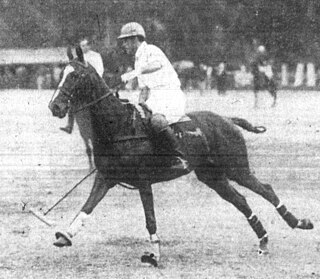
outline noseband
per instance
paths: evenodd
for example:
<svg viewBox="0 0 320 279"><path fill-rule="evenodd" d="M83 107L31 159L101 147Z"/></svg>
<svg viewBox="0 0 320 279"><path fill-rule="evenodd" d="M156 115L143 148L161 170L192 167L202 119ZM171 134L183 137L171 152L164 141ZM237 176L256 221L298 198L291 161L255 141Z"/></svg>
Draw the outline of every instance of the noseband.
<svg viewBox="0 0 320 279"><path fill-rule="evenodd" d="M72 112L75 113L76 113L81 111L87 108L96 104L102 100L116 93L121 88L117 87L113 90L110 90L110 91L99 98L82 106L82 107L75 111ZM70 90L68 90L62 87L58 87L55 91L53 95L54 96L57 90L61 90L60 91L70 102L73 97L73 94L70 92L74 91L75 88L77 84L84 75L82 74L80 74L76 81L74 83ZM75 63L81 66L82 67L84 67L85 66L81 63L77 61L73 61L72 63ZM53 96L52 98L49 104L53 103L52 102Z"/></svg>

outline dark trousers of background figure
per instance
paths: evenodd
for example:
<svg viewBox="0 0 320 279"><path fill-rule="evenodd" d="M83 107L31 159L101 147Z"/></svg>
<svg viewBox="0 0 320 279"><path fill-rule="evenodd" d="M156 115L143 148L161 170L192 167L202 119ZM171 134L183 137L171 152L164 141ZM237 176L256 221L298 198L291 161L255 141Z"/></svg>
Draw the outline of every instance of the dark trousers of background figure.
<svg viewBox="0 0 320 279"><path fill-rule="evenodd" d="M265 74L261 73L254 75L254 88L255 102L254 107L258 107L258 92L262 90L267 90L273 98L273 102L272 106L273 108L276 104L277 98L277 86L275 80L272 78L268 78Z"/></svg>
<svg viewBox="0 0 320 279"><path fill-rule="evenodd" d="M71 111L69 111L68 116L68 125L71 129L71 131L73 130L75 119L74 113Z"/></svg>
<svg viewBox="0 0 320 279"><path fill-rule="evenodd" d="M225 95L227 88L227 76L226 72L222 72L221 74L216 76L217 84L217 90L219 95Z"/></svg>

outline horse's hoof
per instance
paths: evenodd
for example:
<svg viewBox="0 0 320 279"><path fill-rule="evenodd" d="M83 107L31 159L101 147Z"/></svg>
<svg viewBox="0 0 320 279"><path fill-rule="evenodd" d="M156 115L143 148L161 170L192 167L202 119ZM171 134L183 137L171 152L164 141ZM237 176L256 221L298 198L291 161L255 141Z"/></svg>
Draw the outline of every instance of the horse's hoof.
<svg viewBox="0 0 320 279"><path fill-rule="evenodd" d="M262 255L260 256L265 255L269 254L269 250L267 248L263 249L260 249L259 247L258 251L258 255Z"/></svg>
<svg viewBox="0 0 320 279"><path fill-rule="evenodd" d="M267 248L268 240L268 236L266 235L264 236L260 239L260 240L258 252L259 255L265 255L269 253L268 246Z"/></svg>
<svg viewBox="0 0 320 279"><path fill-rule="evenodd" d="M154 267L158 267L158 263L156 259L154 254L145 254L147 255L143 255L141 258L141 262L145 264L147 264Z"/></svg>
<svg viewBox="0 0 320 279"><path fill-rule="evenodd" d="M298 223L296 227L297 228L307 230L313 229L314 227L314 226L310 219L299 219Z"/></svg>
<svg viewBox="0 0 320 279"><path fill-rule="evenodd" d="M70 127L60 127L60 131L61 130L69 134L73 133L72 132L72 128Z"/></svg>
<svg viewBox="0 0 320 279"><path fill-rule="evenodd" d="M65 236L67 235L60 232L58 232L55 234L57 241L54 242L53 245L60 248L62 247L71 246L72 244L72 243L68 236Z"/></svg>

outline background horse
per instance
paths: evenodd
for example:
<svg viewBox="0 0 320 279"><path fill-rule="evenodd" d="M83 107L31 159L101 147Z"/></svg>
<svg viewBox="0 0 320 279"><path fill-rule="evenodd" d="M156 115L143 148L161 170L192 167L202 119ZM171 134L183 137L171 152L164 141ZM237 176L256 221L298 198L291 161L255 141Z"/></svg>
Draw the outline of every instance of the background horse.
<svg viewBox="0 0 320 279"><path fill-rule="evenodd" d="M171 156L158 149L154 143L157 139L149 140L153 135L135 107L129 104L123 104L113 93L90 65L84 63L81 50L77 48L78 59L71 61L65 70L64 77L56 96L49 106L54 116L64 118L68 110L70 100L85 98L90 108L93 135L94 159L98 172L91 192L80 212L65 232L57 232L55 245L59 247L72 245L72 239L78 232L94 209L112 187L121 182L130 184L138 188L144 209L147 229L150 235L152 254L143 256L141 260L149 262L156 266L160 256L160 241L156 233L157 229L153 201L152 184L157 182L170 180L185 175L189 171L173 170L169 164ZM214 190L224 199L232 204L244 214L253 230L259 239L259 251L263 253L267 252L268 235L261 222L248 205L244 196L239 193L228 181L232 180L260 195L272 204L280 215L291 228L312 229L313 225L309 219L299 219L294 216L279 199L270 185L261 183L250 171L245 141L241 133L232 120L207 111L187 113L191 121L177 123L172 126L185 152L187 158L198 179ZM241 124L241 119L237 119L236 124Z"/></svg>
<svg viewBox="0 0 320 279"><path fill-rule="evenodd" d="M92 130L89 110L85 108L82 109L83 104L80 100L76 100L70 103L71 107L69 113L69 118L68 122L71 129L69 132L66 128L60 128L61 130L66 131L71 134L74 126L74 122L76 122L78 126L80 135L84 142L90 170L94 168L93 160L92 141ZM71 62L74 58L71 48L69 46L67 49L67 56ZM63 75L60 76L60 82L64 76Z"/></svg>
<svg viewBox="0 0 320 279"><path fill-rule="evenodd" d="M273 72L272 67L270 64L263 66L266 71L267 72L261 72L259 68L260 67L262 67L257 63L256 62L251 65L252 69L253 79L253 88L255 100L254 107L257 108L258 106L258 92L261 91L266 90L269 92L273 99L272 107L276 106L277 98L277 87L273 76Z"/></svg>

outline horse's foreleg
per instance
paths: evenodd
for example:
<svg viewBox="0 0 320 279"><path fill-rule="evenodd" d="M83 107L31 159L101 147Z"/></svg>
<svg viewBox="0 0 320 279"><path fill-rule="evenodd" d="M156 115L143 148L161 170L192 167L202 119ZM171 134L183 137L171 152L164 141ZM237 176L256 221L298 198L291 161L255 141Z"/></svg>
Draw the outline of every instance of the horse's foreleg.
<svg viewBox="0 0 320 279"><path fill-rule="evenodd" d="M262 183L252 174L243 173L234 179L234 180L241 185L247 188L260 195L276 207L277 211L280 215L291 228L310 229L314 228L312 222L308 219L299 219L294 216L291 212L287 210L286 206L283 204L275 193L271 185Z"/></svg>
<svg viewBox="0 0 320 279"><path fill-rule="evenodd" d="M92 149L89 143L89 141L86 141L85 143L86 149L86 153L88 158L89 166L90 170L94 168L94 166L92 158Z"/></svg>
<svg viewBox="0 0 320 279"><path fill-rule="evenodd" d="M98 171L96 177L95 176L95 181L90 194L86 202L82 208L81 211L87 214L91 214L94 209L98 204L104 197L109 190L117 184L117 181L109 180L105 178L104 174Z"/></svg>
<svg viewBox="0 0 320 279"><path fill-rule="evenodd" d="M109 181L105 180L104 176L99 171L95 177L95 181L90 194L86 202L79 213L76 216L70 225L65 232L57 232L56 235L57 241L53 244L58 247L71 246L72 243L71 240L81 229L81 228L85 226L86 222L93 210L106 194L110 188L112 188L117 182Z"/></svg>
<svg viewBox="0 0 320 279"><path fill-rule="evenodd" d="M207 172L196 170L197 177L203 182L218 193L223 199L229 202L235 206L240 212L242 212L247 219L251 227L256 234L259 240L259 254L264 254L268 253L267 242L268 244L268 236L266 231L262 224L256 215L252 211L247 202L244 196L239 193L235 188L230 185L227 179L223 174L219 176L211 177L214 175L209 176L208 173L212 170L207 170Z"/></svg>
<svg viewBox="0 0 320 279"><path fill-rule="evenodd" d="M160 259L160 240L157 235L156 232L157 228L156 225L156 221L154 209L154 205L152 189L151 184L148 183L144 185L139 187L139 191L144 210L146 222L146 227L150 235L151 247L152 251L150 255L146 256L145 254L145 261L150 262L150 260L152 264L153 253L156 264ZM153 265L155 265L154 262Z"/></svg>

